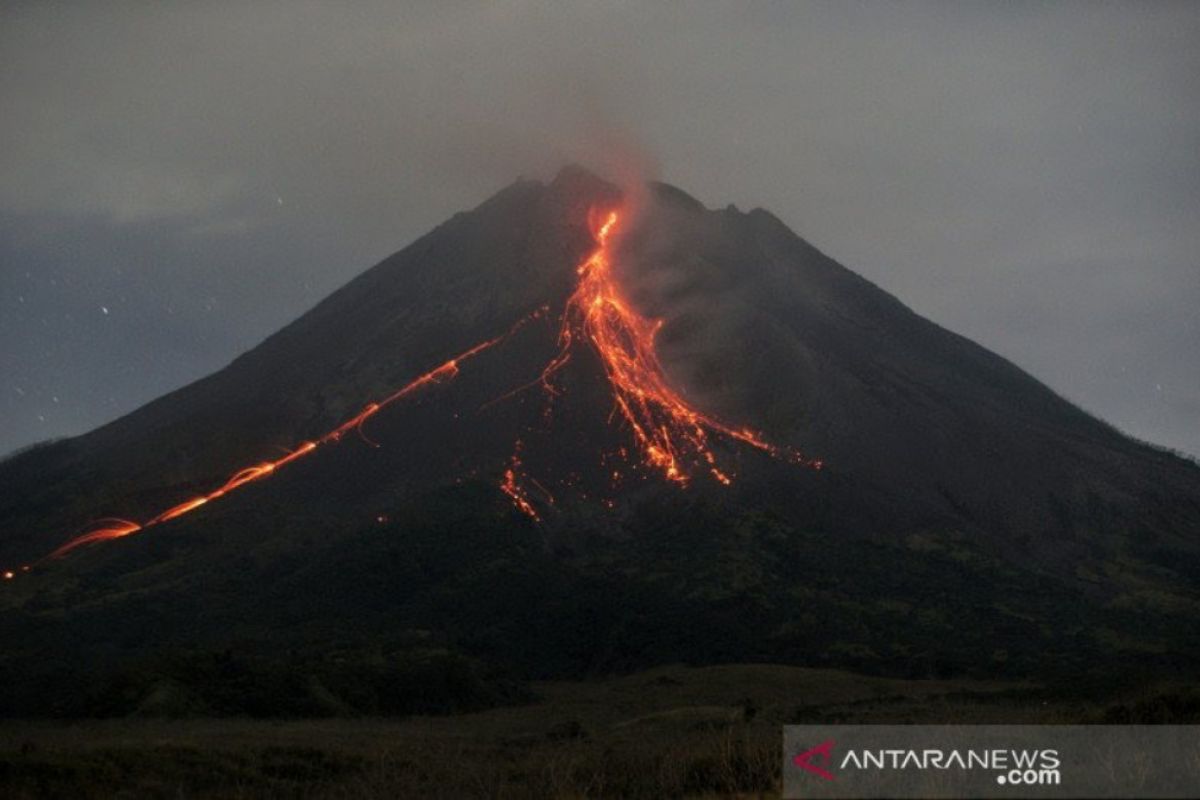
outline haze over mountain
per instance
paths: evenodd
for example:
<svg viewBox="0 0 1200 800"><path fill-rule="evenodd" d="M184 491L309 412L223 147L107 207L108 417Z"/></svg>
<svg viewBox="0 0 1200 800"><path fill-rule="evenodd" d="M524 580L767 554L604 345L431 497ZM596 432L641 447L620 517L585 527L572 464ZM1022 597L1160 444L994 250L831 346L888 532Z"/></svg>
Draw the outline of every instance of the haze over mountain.
<svg viewBox="0 0 1200 800"><path fill-rule="evenodd" d="M226 368L85 436L45 445L0 463L0 565L28 564L101 516L142 519L222 484L233 470L313 440L452 356L536 317L441 381L372 415L359 436L350 435L194 513L119 540L81 548L3 585L3 637L29 643L0 660L11 678L48 653L99 663L116 675L153 652L235 649L300 652L335 696L329 653L445 651L508 676L563 675L675 661L766 660L841 664L874 671L1016 673L1114 663L1171 669L1195 666L1200 643L1200 467L1129 438L1070 404L1006 360L928 321L812 247L766 210L709 209L674 186L655 184L631 209L615 243L614 269L632 306L663 323L655 341L670 383L695 409L823 462L820 470L772 457L729 437L714 436L711 450L733 485L697 476L684 488L625 458L634 479L609 482L616 453L632 445L595 352L583 347L562 371L551 415L537 377L560 349L558 318L578 279L576 267L592 248L595 213L623 203L619 189L574 166L549 182L519 181L372 268ZM541 522L520 513L499 487L515 456L542 487ZM4 699L9 710L26 704L27 681Z"/></svg>

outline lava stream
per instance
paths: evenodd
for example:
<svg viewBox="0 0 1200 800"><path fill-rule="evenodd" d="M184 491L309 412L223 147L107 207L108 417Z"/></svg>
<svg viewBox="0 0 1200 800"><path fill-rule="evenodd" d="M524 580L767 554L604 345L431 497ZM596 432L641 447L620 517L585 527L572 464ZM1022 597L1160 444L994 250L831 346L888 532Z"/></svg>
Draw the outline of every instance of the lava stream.
<svg viewBox="0 0 1200 800"><path fill-rule="evenodd" d="M709 441L715 433L736 440L776 457L821 468L820 461L809 461L796 451L771 444L749 428L735 428L697 410L670 387L655 348L655 338L664 321L641 316L625 299L613 271L612 237L621 219L618 210L605 213L594 232L596 246L577 268L578 284L566 303L558 336L559 350L542 371L539 381L551 399L561 393L553 378L570 361L574 347L582 340L588 342L600 359L611 390L615 410L630 429L643 463L661 472L666 479L684 487L690 482L692 465L701 465L719 484L730 485L731 476L719 467ZM521 462L515 453L500 486L517 508L535 520L540 518L521 482Z"/></svg>
<svg viewBox="0 0 1200 800"><path fill-rule="evenodd" d="M559 349L532 385L542 384L548 401L562 392L554 383L556 375L569 363L576 346L586 341L599 357L611 391L615 412L629 428L641 462L677 485L687 486L697 465L718 482L729 486L733 477L720 467L709 441L716 435L741 442L775 457L821 469L821 461L807 460L799 452L769 443L749 428L735 428L697 410L670 386L655 350L655 338L664 321L641 316L624 298L612 269L612 237L621 219L618 211L608 211L594 230L596 248L577 266L578 284L565 305L558 334ZM260 480L324 445L339 441L347 432L356 431L370 444L361 427L381 410L428 385L454 379L459 374L461 363L505 341L530 321L543 315L548 309L544 307L521 319L503 335L483 341L417 378L381 400L372 403L318 439L306 441L276 460L251 465L233 474L222 486L165 510L142 523L119 518L101 520L36 563L63 556L84 545L121 538L183 516L250 483ZM536 488L547 506L556 503L549 489L525 472L518 440L499 487L521 512L540 522L540 515L525 482ZM9 581L17 573L5 570L0 576ZM630 453L622 446L617 455L626 460ZM497 402L529 387L521 387L499 398ZM612 479L615 485L621 473L614 469ZM30 572L28 564L19 571Z"/></svg>
<svg viewBox="0 0 1200 800"><path fill-rule="evenodd" d="M522 319L504 334L479 343L418 377L380 401L369 403L363 410L316 440L306 441L276 460L262 462L237 471L221 486L206 494L199 495L165 510L142 523L120 518L101 519L92 527L59 547L38 562L59 558L84 545L121 538L180 517L228 494L252 482L260 480L274 473L281 468L313 452L320 446L338 441L348 432L354 430L361 432L363 424L386 407L429 385L451 380L458 375L462 363L499 344L513 335L528 322L543 315L547 309L541 308ZM1 576L7 581L16 577L15 571L4 571ZM31 566L24 566L20 571L29 572Z"/></svg>

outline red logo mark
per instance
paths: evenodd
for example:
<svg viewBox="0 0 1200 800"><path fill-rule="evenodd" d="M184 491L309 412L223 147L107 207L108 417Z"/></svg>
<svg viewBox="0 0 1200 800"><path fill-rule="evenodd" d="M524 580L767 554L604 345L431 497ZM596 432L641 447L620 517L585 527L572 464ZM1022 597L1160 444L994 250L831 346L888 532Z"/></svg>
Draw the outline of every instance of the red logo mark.
<svg viewBox="0 0 1200 800"><path fill-rule="evenodd" d="M795 756L793 762L796 766L808 771L813 774L830 781L835 780L835 775L825 768L831 766L832 760L832 749L835 744L834 740L829 740Z"/></svg>

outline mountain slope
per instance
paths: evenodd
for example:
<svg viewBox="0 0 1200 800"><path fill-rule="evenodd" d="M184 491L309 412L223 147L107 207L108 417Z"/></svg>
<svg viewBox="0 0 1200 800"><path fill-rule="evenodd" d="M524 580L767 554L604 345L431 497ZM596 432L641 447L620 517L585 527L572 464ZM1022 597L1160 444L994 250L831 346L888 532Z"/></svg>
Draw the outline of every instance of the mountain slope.
<svg viewBox="0 0 1200 800"><path fill-rule="evenodd" d="M593 348L577 346L548 391L536 379L560 350L558 319L579 278L575 269L593 248L594 212L623 203L617 189L575 167L548 184L520 181L374 267L226 368L85 436L35 449L0 464L0 564L35 560L99 516L142 519L222 484L234 470L316 438L446 359L535 317L458 371L381 410L356 431L202 509L115 542L81 548L3 586L0 636L29 644L0 661L12 676L28 678L28 658L56 651L119 671L156 653L241 647L268 660L284 650L305 654L328 685L330 650L403 660L431 645L522 676L619 669L666 661L779 660L918 674L944 670L1027 674L1117 662L1167 669L1193 665L1200 650L1200 468L1130 439L1071 405L1009 362L930 322L813 248L766 211L709 210L673 186L654 185L613 244L613 266L631 306L662 322L655 345L673 389L703 414L823 461L818 471L714 433L712 459L734 478L730 487L699 474L684 489L620 452L636 449ZM537 524L515 509L499 485L518 459L542 518Z"/></svg>

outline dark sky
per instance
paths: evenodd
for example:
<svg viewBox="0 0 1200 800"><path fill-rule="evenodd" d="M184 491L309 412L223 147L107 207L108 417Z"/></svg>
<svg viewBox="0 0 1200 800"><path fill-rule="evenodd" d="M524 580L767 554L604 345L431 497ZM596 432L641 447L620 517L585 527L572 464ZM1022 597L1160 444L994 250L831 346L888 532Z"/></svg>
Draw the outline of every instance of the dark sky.
<svg viewBox="0 0 1200 800"><path fill-rule="evenodd" d="M0 451L89 429L223 365L380 258L521 175L546 178L568 160L607 170L632 163L712 204L768 207L814 244L927 316L1011 358L1075 402L1140 438L1200 455L1200 3L692 4L547 3L417 4L215 3L155 4L6 3L0 19Z"/></svg>

